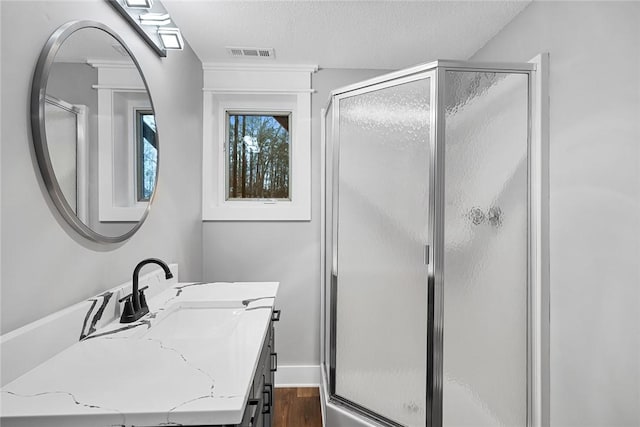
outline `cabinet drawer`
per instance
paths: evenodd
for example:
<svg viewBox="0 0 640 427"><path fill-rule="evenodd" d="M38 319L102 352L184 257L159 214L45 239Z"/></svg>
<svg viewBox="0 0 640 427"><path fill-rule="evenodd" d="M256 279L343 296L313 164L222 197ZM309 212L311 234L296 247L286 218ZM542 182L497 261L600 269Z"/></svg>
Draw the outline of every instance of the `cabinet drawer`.
<svg viewBox="0 0 640 427"><path fill-rule="evenodd" d="M279 311L272 313L272 318L268 327L266 336L262 345L256 369L253 379L250 392L250 398L246 408L241 427L271 427L274 407L274 397L273 393L274 373L277 363L277 356L275 353L275 333L274 322L279 320Z"/></svg>
<svg viewBox="0 0 640 427"><path fill-rule="evenodd" d="M262 417L262 399L249 399L247 403L243 418L239 426L242 427L255 427L259 421Z"/></svg>
<svg viewBox="0 0 640 427"><path fill-rule="evenodd" d="M255 379L254 380L254 386L253 397L256 399L261 399L263 395L264 386L265 382L265 376L261 373L263 372L259 370L256 375Z"/></svg>

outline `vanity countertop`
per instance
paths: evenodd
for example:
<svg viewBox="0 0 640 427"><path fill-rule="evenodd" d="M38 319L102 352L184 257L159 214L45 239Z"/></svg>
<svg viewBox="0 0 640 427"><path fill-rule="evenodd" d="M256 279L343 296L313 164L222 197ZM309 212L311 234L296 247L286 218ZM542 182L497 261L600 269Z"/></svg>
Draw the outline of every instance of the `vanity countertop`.
<svg viewBox="0 0 640 427"><path fill-rule="evenodd" d="M259 358L261 346L266 336L278 287L277 282L252 282L248 283L178 283L149 300L150 313L133 323L121 325L118 320L102 328L6 385L2 389L1 423L3 427L24 426L70 427L75 426L141 426L238 424L241 420Z"/></svg>

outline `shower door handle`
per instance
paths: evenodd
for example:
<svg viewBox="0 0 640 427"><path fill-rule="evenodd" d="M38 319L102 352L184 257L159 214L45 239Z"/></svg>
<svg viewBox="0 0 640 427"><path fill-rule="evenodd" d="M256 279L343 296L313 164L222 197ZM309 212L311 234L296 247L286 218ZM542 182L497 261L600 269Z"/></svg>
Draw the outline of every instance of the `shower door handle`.
<svg viewBox="0 0 640 427"><path fill-rule="evenodd" d="M429 265L430 245L425 245L424 248L424 261L425 265Z"/></svg>

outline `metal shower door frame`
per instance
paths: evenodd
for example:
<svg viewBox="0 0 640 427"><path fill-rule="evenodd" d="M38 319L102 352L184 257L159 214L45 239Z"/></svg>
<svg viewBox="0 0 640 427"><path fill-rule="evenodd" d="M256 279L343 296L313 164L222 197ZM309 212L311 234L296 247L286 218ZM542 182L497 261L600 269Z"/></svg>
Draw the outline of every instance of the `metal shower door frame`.
<svg viewBox="0 0 640 427"><path fill-rule="evenodd" d="M339 180L338 182L340 144L339 113L341 99L395 86L417 80L430 78L431 94L429 188L427 276L427 294L426 427L441 427L443 420L442 402L443 394L444 272L445 120L446 72L450 71L524 74L528 76L527 182L527 392L527 427L545 426L549 424L548 379L549 340L548 307L549 303L548 274L548 129L547 93L548 54L543 54L528 63L484 63L461 61L436 61L388 74L332 91L328 105L332 105L331 136L334 157L330 161L332 177L332 219L331 260L325 258L325 262L331 262L330 293L329 307L330 319L329 342L330 350L329 371L329 393L331 402L355 411L381 426L402 426L336 394L335 385L336 353L336 325L338 268L337 261ZM327 363L323 352L323 364Z"/></svg>
<svg viewBox="0 0 640 427"><path fill-rule="evenodd" d="M402 425L372 411L367 408L336 394L335 386L336 352L337 283L338 277L338 249L337 245L339 229L338 225L339 195L339 180L340 126L339 122L340 102L343 99L393 87L421 80L429 79L430 91L430 105L434 106L435 98L435 72L430 68L418 69L414 72L402 71L385 75L380 78L373 79L337 90L332 93L331 101L333 109L332 125L331 135L333 150L332 168L331 172L333 177L332 184L332 249L330 285L331 300L329 306L331 319L330 324L330 353L329 376L330 401L356 411L371 420L383 426L403 427ZM430 139L432 142L435 135L433 126L429 126ZM430 122L432 123L435 116L434 108L430 108ZM429 241L426 246L431 246L433 242ZM425 286L427 281L425 276Z"/></svg>

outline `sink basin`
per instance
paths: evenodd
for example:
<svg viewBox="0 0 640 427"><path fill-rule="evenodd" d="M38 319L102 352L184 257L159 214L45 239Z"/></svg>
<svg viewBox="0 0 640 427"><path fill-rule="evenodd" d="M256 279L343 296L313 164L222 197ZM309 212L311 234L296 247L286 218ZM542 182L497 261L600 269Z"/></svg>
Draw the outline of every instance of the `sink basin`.
<svg viewBox="0 0 640 427"><path fill-rule="evenodd" d="M152 326L141 336L145 338L164 339L209 339L227 335L233 332L245 310L237 307L210 307L195 305L177 305L162 313L152 322Z"/></svg>

